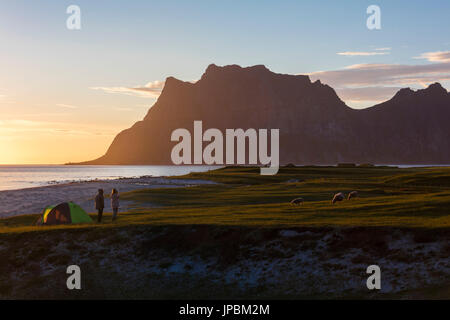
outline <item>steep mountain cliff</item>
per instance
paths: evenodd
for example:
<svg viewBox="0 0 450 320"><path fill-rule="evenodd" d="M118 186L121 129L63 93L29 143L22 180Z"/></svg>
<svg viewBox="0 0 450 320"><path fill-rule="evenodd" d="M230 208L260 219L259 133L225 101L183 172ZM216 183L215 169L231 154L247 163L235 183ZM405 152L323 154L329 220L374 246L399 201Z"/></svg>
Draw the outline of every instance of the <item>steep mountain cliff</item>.
<svg viewBox="0 0 450 320"><path fill-rule="evenodd" d="M267 129L276 128L280 129L280 162L302 164L334 164L340 162L397 164L417 164L450 163L450 95L438 82L422 90L401 89L391 100L363 110L356 110L346 106L333 89L319 81L311 82L308 76L276 74L261 65L245 68L234 65L222 67L210 65L197 83L184 82L171 77L167 78L163 91L144 119L118 134L104 156L83 164L171 164L171 150L176 143L170 140L172 131L178 128L185 128L193 132L193 120L203 120L203 130L210 128L226 129L243 128Z"/></svg>

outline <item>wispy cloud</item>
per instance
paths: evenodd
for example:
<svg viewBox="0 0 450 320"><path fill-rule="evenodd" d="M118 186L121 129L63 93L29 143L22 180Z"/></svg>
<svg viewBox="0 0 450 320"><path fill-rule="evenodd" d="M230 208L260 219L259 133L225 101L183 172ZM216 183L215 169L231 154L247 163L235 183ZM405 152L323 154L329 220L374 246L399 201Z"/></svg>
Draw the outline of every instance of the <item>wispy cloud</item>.
<svg viewBox="0 0 450 320"><path fill-rule="evenodd" d="M0 95L0 104L15 104L16 102L17 101L11 100L10 101L9 96L1 92ZM5 89L0 88L0 91L2 91Z"/></svg>
<svg viewBox="0 0 450 320"><path fill-rule="evenodd" d="M369 56L382 55L386 55L390 53L388 52L383 51L379 50L381 51L374 51L370 52L366 51L364 52L358 51L354 51L338 52L337 55L348 56Z"/></svg>
<svg viewBox="0 0 450 320"><path fill-rule="evenodd" d="M118 111L131 111L134 109L127 107L115 107L114 109Z"/></svg>
<svg viewBox="0 0 450 320"><path fill-rule="evenodd" d="M418 65L384 64L360 64L352 65L339 70L315 72L310 74L311 78L320 80L334 87L363 86L388 85L392 86L399 85L419 85L423 86L424 83L439 81L447 81L450 77L450 63L432 63L434 64Z"/></svg>
<svg viewBox="0 0 450 320"><path fill-rule="evenodd" d="M371 56L386 55L390 54L391 48L389 47L381 47L373 49L369 51L351 51L339 52L335 53L338 55L345 56L351 56L349 57L356 56Z"/></svg>
<svg viewBox="0 0 450 320"><path fill-rule="evenodd" d="M418 59L425 59L431 62L441 62L450 63L450 51L437 51L435 52L430 52L424 53L417 57L414 58Z"/></svg>
<svg viewBox="0 0 450 320"><path fill-rule="evenodd" d="M360 87L356 88L348 87L338 89L338 92L341 99L349 103L355 103L357 104L367 102L377 102L384 101L392 97L396 92L403 87L388 87L378 86L376 87Z"/></svg>
<svg viewBox="0 0 450 320"><path fill-rule="evenodd" d="M101 135L112 136L117 133L113 128L105 127L98 128L100 126L87 124L83 125L77 125L76 128L66 122L50 121L45 121L22 119L5 119L0 121L0 135L5 134L13 134L16 136L25 134L26 135L32 134L34 135L39 134L50 135L55 133L74 136L73 135L79 136L82 135Z"/></svg>
<svg viewBox="0 0 450 320"><path fill-rule="evenodd" d="M72 109L76 109L79 107L77 106L65 104L56 104L56 106L64 108Z"/></svg>
<svg viewBox="0 0 450 320"><path fill-rule="evenodd" d="M146 84L142 86L128 87L91 87L91 89L96 90L101 90L108 93L115 93L131 95L143 97L157 98L160 94L164 86L165 81L154 81Z"/></svg>

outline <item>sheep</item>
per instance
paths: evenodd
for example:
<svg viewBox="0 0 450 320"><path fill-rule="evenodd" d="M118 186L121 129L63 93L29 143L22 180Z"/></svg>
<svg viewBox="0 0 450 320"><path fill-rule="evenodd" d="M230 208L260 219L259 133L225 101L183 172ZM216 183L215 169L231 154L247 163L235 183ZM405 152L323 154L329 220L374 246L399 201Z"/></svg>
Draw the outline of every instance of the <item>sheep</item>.
<svg viewBox="0 0 450 320"><path fill-rule="evenodd" d="M303 198L299 198L301 197L294 199L289 203L292 205L298 205L303 204L304 201Z"/></svg>
<svg viewBox="0 0 450 320"><path fill-rule="evenodd" d="M341 192L340 192L336 194L335 194L332 200L332 204L336 203L334 202L343 201L345 199L345 195Z"/></svg>
<svg viewBox="0 0 450 320"><path fill-rule="evenodd" d="M348 194L348 198L347 199L349 200L353 198L357 198L358 197L358 193L357 191L353 191Z"/></svg>

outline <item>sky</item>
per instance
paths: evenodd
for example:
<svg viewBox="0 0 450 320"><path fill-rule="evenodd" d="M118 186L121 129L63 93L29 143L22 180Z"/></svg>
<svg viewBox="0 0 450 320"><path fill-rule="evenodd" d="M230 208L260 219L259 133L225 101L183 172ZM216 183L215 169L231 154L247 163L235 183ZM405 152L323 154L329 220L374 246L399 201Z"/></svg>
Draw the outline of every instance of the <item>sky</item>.
<svg viewBox="0 0 450 320"><path fill-rule="evenodd" d="M210 63L221 65L237 64L243 66L263 64L276 73L307 74L335 88L340 98L353 108L364 108L390 99L400 87L419 89L437 81L450 90L450 1L384 0L301 1L231 0L160 1L48 0L13 0L0 2L0 164L56 164L94 159L104 154L117 133L142 119L156 100L168 75L186 81L197 81ZM69 5L77 5L81 11L79 31L67 29L67 20L72 14L66 12ZM370 30L365 23L371 14L366 11L371 4L380 7L380 29Z"/></svg>

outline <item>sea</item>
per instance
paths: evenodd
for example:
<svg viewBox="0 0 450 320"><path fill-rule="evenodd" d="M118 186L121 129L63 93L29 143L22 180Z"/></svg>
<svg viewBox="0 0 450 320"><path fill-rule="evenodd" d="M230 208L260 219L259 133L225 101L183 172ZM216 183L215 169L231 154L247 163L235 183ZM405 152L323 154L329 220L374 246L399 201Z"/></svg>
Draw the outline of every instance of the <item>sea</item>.
<svg viewBox="0 0 450 320"><path fill-rule="evenodd" d="M167 176L178 176L187 174L193 172L203 172L220 168L220 166L165 166L143 165L94 165L96 166L83 165L0 165L0 191L7 190L13 190L45 186L56 184L98 180L109 180L123 178L136 178L146 176L160 177Z"/></svg>
<svg viewBox="0 0 450 320"><path fill-rule="evenodd" d="M146 176L160 177L167 176L178 176L187 174L193 172L201 172L218 169L222 166L166 166L144 165L92 165L94 166L84 165L0 165L0 191L7 190L13 190L66 183L99 180L109 180L123 178L136 178ZM423 167L420 165L397 165L397 167ZM447 165L423 165L428 167L435 166L449 166Z"/></svg>

